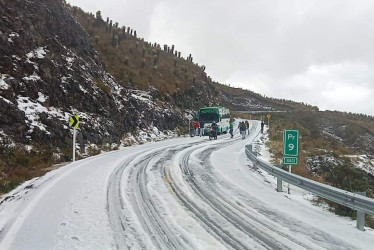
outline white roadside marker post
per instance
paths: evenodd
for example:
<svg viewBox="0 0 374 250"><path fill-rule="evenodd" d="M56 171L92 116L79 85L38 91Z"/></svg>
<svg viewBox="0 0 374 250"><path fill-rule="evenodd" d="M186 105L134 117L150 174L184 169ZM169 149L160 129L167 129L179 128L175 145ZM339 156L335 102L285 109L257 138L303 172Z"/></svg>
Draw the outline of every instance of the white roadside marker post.
<svg viewBox="0 0 374 250"><path fill-rule="evenodd" d="M189 131L190 137L192 137L191 132L191 120L189 120Z"/></svg>
<svg viewBox="0 0 374 250"><path fill-rule="evenodd" d="M364 212L357 210L357 220L356 225L357 229L359 229L361 231L365 231L364 227L365 225L365 212ZM362 192L354 192L359 195L366 196L366 191Z"/></svg>
<svg viewBox="0 0 374 250"><path fill-rule="evenodd" d="M289 173L292 173L292 165L289 165ZM290 194L290 185L288 182L288 194Z"/></svg>
<svg viewBox="0 0 374 250"><path fill-rule="evenodd" d="M73 153L72 151L73 155L73 163L75 160L75 153L76 137L76 128L78 128L79 124L79 116L77 115L74 115L70 116L69 122L69 126L72 127L73 127Z"/></svg>
<svg viewBox="0 0 374 250"><path fill-rule="evenodd" d="M192 137L191 128L191 121L193 118L194 117L190 114L188 114L184 116L189 120L189 129L188 134L189 132L190 137Z"/></svg>
<svg viewBox="0 0 374 250"><path fill-rule="evenodd" d="M74 126L73 131L73 162L75 162L75 151L76 137L76 129Z"/></svg>

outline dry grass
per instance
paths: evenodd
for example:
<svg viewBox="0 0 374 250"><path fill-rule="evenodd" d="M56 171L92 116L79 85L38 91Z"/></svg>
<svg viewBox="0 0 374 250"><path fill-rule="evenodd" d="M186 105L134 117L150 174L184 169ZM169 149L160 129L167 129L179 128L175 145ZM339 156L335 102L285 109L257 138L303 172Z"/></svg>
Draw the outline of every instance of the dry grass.
<svg viewBox="0 0 374 250"><path fill-rule="evenodd" d="M118 46L114 47L112 44L113 31L110 33L106 31L106 22L98 22L90 15L78 9L75 16L82 26L90 36L95 49L100 53L110 73L125 86L133 86L146 91L151 85L159 89L161 94L171 94L189 88L192 84L194 77L196 81L202 81L206 78L206 74L202 72L199 66L182 58L178 58L173 54L165 52L161 49L152 46L148 43L139 38L126 34L125 40L121 40ZM157 60L156 64L153 60Z"/></svg>
<svg viewBox="0 0 374 250"><path fill-rule="evenodd" d="M13 189L20 184L25 181L42 175L46 173L48 168L50 168L54 162L52 151L50 149L35 145L31 151L27 151L22 147L18 146L14 147L10 147L9 145L9 144L0 145L0 153L1 157L0 162L0 168L2 176L0 180L0 194L6 193Z"/></svg>
<svg viewBox="0 0 374 250"><path fill-rule="evenodd" d="M96 78L95 80L95 84L104 92L109 96L111 96L112 95L110 87L103 82L100 78Z"/></svg>

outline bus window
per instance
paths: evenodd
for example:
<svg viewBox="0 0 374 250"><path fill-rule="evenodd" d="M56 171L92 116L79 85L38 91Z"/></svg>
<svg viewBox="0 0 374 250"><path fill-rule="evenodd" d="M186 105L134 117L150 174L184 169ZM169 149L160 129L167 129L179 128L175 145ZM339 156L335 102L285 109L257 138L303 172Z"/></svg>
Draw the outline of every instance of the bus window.
<svg viewBox="0 0 374 250"><path fill-rule="evenodd" d="M207 123L218 122L219 120L218 114L214 113L201 113L199 117L199 120L205 123Z"/></svg>

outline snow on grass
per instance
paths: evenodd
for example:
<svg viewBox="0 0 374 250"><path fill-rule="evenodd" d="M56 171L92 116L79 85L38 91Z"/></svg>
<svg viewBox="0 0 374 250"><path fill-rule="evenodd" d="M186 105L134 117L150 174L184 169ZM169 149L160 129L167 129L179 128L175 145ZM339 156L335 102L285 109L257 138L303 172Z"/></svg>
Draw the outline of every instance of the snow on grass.
<svg viewBox="0 0 374 250"><path fill-rule="evenodd" d="M9 76L5 74L0 74L0 90L5 90L9 89L10 86L5 82L6 79L10 77Z"/></svg>
<svg viewBox="0 0 374 250"><path fill-rule="evenodd" d="M0 143L6 143L7 146L11 147L15 146L15 144L11 138L7 135L5 133L1 128L0 131Z"/></svg>
<svg viewBox="0 0 374 250"><path fill-rule="evenodd" d="M26 55L29 60L34 58L43 59L48 51L48 50L45 49L45 47L40 47L36 49L26 54Z"/></svg>
<svg viewBox="0 0 374 250"><path fill-rule="evenodd" d="M39 75L34 72L33 75L23 77L23 80L30 81L37 81L41 79Z"/></svg>
<svg viewBox="0 0 374 250"><path fill-rule="evenodd" d="M67 68L70 70L72 70L72 68L70 67L72 67L75 60L75 54L72 53L73 57L62 55L61 55L63 59L64 59L67 64ZM70 56L70 53L69 54Z"/></svg>
<svg viewBox="0 0 374 250"><path fill-rule="evenodd" d="M89 93L86 89L84 89L80 84L78 85L80 90L84 93L86 94Z"/></svg>
<svg viewBox="0 0 374 250"><path fill-rule="evenodd" d="M146 92L138 90L131 90L131 94L130 96L140 101L141 102L146 103L148 106L153 107L154 105L153 101L151 100L153 99L151 95L150 95Z"/></svg>
<svg viewBox="0 0 374 250"><path fill-rule="evenodd" d="M19 109L25 112L25 116L27 117L26 123L30 126L30 131L29 129L28 133L32 133L35 127L37 127L42 131L47 132L45 133L49 134L51 133L47 131L46 126L42 123L38 121L39 117L38 115L39 113L48 112L48 111L45 107L38 103L31 101L29 97L24 97L18 96L17 100L18 106Z"/></svg>
<svg viewBox="0 0 374 250"><path fill-rule="evenodd" d="M9 104L14 104L12 102L5 98L1 96L0 95L0 99L4 101Z"/></svg>
<svg viewBox="0 0 374 250"><path fill-rule="evenodd" d="M9 35L9 37L19 37L19 34L14 32L11 32Z"/></svg>
<svg viewBox="0 0 374 250"><path fill-rule="evenodd" d="M331 137L340 142L341 142L345 141L340 137L332 133L327 130L323 130L322 133L330 137Z"/></svg>
<svg viewBox="0 0 374 250"><path fill-rule="evenodd" d="M38 92L38 99L37 100L42 103L44 103L46 100L46 98L44 94L40 92Z"/></svg>
<svg viewBox="0 0 374 250"><path fill-rule="evenodd" d="M61 83L63 83L58 86L62 89L65 94L69 93L68 92L64 86L63 84L68 84L67 79L71 78L69 77L70 78L66 77L62 77L61 79Z"/></svg>
<svg viewBox="0 0 374 250"><path fill-rule="evenodd" d="M8 41L8 42L13 43L13 42L12 38L17 37L19 37L19 34L14 32L12 32L9 34Z"/></svg>
<svg viewBox="0 0 374 250"><path fill-rule="evenodd" d="M372 176L374 176L374 159L369 157L366 155L346 155L344 156L350 158L357 168L358 168L371 175Z"/></svg>

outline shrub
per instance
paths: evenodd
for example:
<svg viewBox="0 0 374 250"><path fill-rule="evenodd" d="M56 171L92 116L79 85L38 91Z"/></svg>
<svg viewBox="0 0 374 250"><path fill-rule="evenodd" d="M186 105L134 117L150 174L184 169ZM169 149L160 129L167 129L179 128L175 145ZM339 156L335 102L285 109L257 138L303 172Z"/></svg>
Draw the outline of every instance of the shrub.
<svg viewBox="0 0 374 250"><path fill-rule="evenodd" d="M96 85L104 92L109 96L112 96L111 90L109 86L103 82L100 78L96 78L95 81Z"/></svg>
<svg viewBox="0 0 374 250"><path fill-rule="evenodd" d="M31 150L28 150L23 147L19 146L8 146L11 144L7 143L8 144L0 144L0 168L2 176L3 176L0 181L0 193L2 194L10 191L23 182L32 178L45 174L52 165L54 163L54 159L52 151L49 147L45 146L37 145L33 145Z"/></svg>

